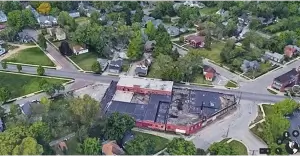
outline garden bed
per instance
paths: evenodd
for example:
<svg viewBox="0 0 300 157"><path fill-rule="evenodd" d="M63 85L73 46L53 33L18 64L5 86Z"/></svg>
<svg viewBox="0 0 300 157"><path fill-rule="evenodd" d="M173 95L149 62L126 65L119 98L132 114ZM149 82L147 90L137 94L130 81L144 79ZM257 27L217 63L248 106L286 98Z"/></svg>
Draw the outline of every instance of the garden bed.
<svg viewBox="0 0 300 157"><path fill-rule="evenodd" d="M14 54L6 59L4 59L4 61L9 62L21 63L26 64L38 65L47 66L55 66L54 64L47 56L39 47L31 47L33 48L28 48L20 51L15 54Z"/></svg>

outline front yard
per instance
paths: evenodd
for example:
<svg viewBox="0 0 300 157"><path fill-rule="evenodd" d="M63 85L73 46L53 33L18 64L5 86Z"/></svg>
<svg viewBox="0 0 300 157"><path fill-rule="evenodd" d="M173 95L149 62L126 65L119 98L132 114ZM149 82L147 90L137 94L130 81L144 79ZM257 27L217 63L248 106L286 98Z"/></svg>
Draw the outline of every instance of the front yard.
<svg viewBox="0 0 300 157"><path fill-rule="evenodd" d="M153 155L154 154L162 150L167 147L167 145L169 142L169 140L165 138L158 136L157 136L150 134L140 132L134 131L135 135L140 135L145 137L153 141L155 146L153 151L154 151Z"/></svg>
<svg viewBox="0 0 300 157"><path fill-rule="evenodd" d="M10 99L14 98L29 94L40 90L39 83L43 80L45 80L52 83L63 83L67 82L66 80L54 79L40 77L34 76L29 76L12 73L1 72L0 70L0 76L1 80L0 83L0 87L6 87L11 93Z"/></svg>
<svg viewBox="0 0 300 157"><path fill-rule="evenodd" d="M47 56L39 47L31 47L33 48L28 48L20 51L15 54L14 54L6 59L4 59L4 61L9 62L21 63L26 64L40 65L45 66L50 66L54 67L55 66L54 64Z"/></svg>
<svg viewBox="0 0 300 157"><path fill-rule="evenodd" d="M187 44L187 45L184 46L184 47L189 49L190 50L196 51L200 53L204 58L207 58L215 62L220 63L221 63L220 53L223 48L225 45L225 43L220 41L213 41L211 45L211 50L210 50L203 48L196 48L198 49L193 48Z"/></svg>
<svg viewBox="0 0 300 157"><path fill-rule="evenodd" d="M78 17L80 18L76 18L75 21L76 23L80 25L86 23L90 22L89 21L89 18L87 17Z"/></svg>
<svg viewBox="0 0 300 157"><path fill-rule="evenodd" d="M260 66L259 70L255 71L250 71L244 74L246 76L253 79L254 78L256 78L270 71L279 67L278 65L272 66L272 64L268 62L264 63L261 63Z"/></svg>
<svg viewBox="0 0 300 157"><path fill-rule="evenodd" d="M89 53L86 53L78 55L74 55L69 58L74 62L81 68L86 71L91 71L92 64L96 61L97 61L98 55L96 53L92 52L87 52Z"/></svg>
<svg viewBox="0 0 300 157"><path fill-rule="evenodd" d="M232 80L231 80L229 81L228 81L226 85L225 86L225 87L230 88L237 88L238 87L237 82L236 82Z"/></svg>

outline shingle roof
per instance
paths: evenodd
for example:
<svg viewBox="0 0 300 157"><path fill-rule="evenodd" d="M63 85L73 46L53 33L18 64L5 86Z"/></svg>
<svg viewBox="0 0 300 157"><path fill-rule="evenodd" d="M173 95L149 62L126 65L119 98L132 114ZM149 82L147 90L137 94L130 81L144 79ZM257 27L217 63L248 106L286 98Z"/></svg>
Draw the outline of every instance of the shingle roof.
<svg viewBox="0 0 300 157"><path fill-rule="evenodd" d="M281 75L275 78L274 81L282 83L285 83L290 80L295 79L295 78L298 74L297 70L296 69L296 68L291 69L293 70L288 71L288 72Z"/></svg>
<svg viewBox="0 0 300 157"><path fill-rule="evenodd" d="M28 102L24 103L21 107L22 110L25 115L30 115L31 113L31 102Z"/></svg>

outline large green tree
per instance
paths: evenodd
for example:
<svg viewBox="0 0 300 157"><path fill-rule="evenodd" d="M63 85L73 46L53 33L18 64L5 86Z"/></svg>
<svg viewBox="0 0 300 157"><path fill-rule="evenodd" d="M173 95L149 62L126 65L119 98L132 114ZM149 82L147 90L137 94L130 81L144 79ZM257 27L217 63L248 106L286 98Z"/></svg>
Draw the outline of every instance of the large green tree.
<svg viewBox="0 0 300 157"><path fill-rule="evenodd" d="M16 10L21 10L22 8L21 3L18 1L3 1L1 2L0 3L0 8L1 8L0 10L3 10L5 14L9 14L8 13L13 11Z"/></svg>
<svg viewBox="0 0 300 157"><path fill-rule="evenodd" d="M39 34L38 37L38 44L42 49L46 50L47 48L47 42L43 34Z"/></svg>
<svg viewBox="0 0 300 157"><path fill-rule="evenodd" d="M80 144L78 149L81 154L84 155L100 155L101 151L101 147L99 139L95 138L86 138L83 143L84 144Z"/></svg>
<svg viewBox="0 0 300 157"><path fill-rule="evenodd" d="M127 53L127 56L132 60L137 60L141 58L143 54L143 42L142 38L141 31L137 31L135 34L135 36L131 39Z"/></svg>
<svg viewBox="0 0 300 157"><path fill-rule="evenodd" d="M125 149L128 155L151 155L156 152L154 152L154 146L155 148L154 142L150 139L140 135L139 135L125 145Z"/></svg>
<svg viewBox="0 0 300 157"><path fill-rule="evenodd" d="M168 144L167 151L170 155L196 155L196 148L194 144L190 141L186 141L185 139L181 138L175 138Z"/></svg>
<svg viewBox="0 0 300 157"><path fill-rule="evenodd" d="M71 111L74 116L74 120L75 120L80 124L87 125L87 126L91 125L94 120L95 120L96 116L99 112L100 108L100 103L95 100L88 95L85 95L81 98L73 98L70 102L70 106L69 106Z"/></svg>
<svg viewBox="0 0 300 157"><path fill-rule="evenodd" d="M135 121L131 116L124 114L117 113L113 113L106 119L105 126L105 136L107 139L116 140L121 140L123 137L125 133L125 132L130 130L134 127L135 123Z"/></svg>
<svg viewBox="0 0 300 157"><path fill-rule="evenodd" d="M95 61L92 65L91 69L92 69L93 72L97 74L101 73L102 70L101 67L100 63L97 61Z"/></svg>
<svg viewBox="0 0 300 157"><path fill-rule="evenodd" d="M156 35L156 29L154 25L150 20L147 24L147 26L144 31L145 31L145 33L148 37L149 40L154 40Z"/></svg>
<svg viewBox="0 0 300 157"><path fill-rule="evenodd" d="M0 103L3 103L7 101L7 99L8 101L11 96L11 92L5 87L0 87Z"/></svg>
<svg viewBox="0 0 300 157"><path fill-rule="evenodd" d="M156 44L155 48L154 49L154 55L155 57L159 55L160 54L164 54L169 55L172 51L173 44L172 44L170 35L169 35L167 31L164 27L163 25L159 25L158 29L157 29L155 38Z"/></svg>
<svg viewBox="0 0 300 157"><path fill-rule="evenodd" d="M17 145L13 150L12 155L42 155L43 151L43 147L39 144L37 142L34 138L30 137L27 137L23 139L20 145Z"/></svg>

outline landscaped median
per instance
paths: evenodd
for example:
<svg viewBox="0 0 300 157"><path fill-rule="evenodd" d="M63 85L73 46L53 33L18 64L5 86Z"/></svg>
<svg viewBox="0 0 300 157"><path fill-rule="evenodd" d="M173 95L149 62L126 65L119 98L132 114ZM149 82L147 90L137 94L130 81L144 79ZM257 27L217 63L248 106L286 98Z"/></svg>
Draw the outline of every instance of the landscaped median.
<svg viewBox="0 0 300 157"><path fill-rule="evenodd" d="M74 80L71 79L54 77L42 76L28 74L22 73L16 73L12 72L0 71L0 76L1 80L0 83L0 87L4 87L8 89L11 93L10 100L20 97L24 97L26 95L38 92L41 92L40 85L41 82L45 82L56 84L62 84L64 85Z"/></svg>
<svg viewBox="0 0 300 157"><path fill-rule="evenodd" d="M248 155L247 147L241 142L240 141L228 138L226 138L222 140L223 141L213 143L208 149L211 155Z"/></svg>
<svg viewBox="0 0 300 157"><path fill-rule="evenodd" d="M225 87L230 89L234 89L239 87L237 82L233 81L234 80L229 80L225 86Z"/></svg>

